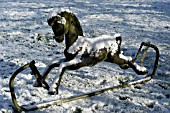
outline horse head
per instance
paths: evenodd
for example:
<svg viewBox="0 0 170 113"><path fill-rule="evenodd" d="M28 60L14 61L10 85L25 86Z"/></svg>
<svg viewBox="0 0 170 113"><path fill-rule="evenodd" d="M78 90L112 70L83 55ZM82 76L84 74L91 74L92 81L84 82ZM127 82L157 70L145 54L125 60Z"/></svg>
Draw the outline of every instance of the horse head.
<svg viewBox="0 0 170 113"><path fill-rule="evenodd" d="M50 17L47 21L49 26L51 26L55 36L54 35L54 39L58 42L62 42L64 39L64 35L66 38L66 47L69 46L71 46L75 41L78 37L79 36L83 36L83 31L81 27L80 23L76 16L72 13L67 11L60 11L62 12L58 12L55 16Z"/></svg>
<svg viewBox="0 0 170 113"><path fill-rule="evenodd" d="M49 26L51 26L54 34L54 39L58 42L60 43L61 42L64 40L64 36L68 31L67 32L68 26L67 22L65 18L60 16L61 15L57 15L55 16L54 16L48 19L47 21Z"/></svg>

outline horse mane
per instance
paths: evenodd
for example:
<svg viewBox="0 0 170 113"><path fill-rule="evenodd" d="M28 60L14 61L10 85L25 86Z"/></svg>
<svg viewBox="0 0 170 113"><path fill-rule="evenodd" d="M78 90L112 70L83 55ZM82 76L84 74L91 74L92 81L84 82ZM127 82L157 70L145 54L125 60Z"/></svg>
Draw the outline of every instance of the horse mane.
<svg viewBox="0 0 170 113"><path fill-rule="evenodd" d="M82 28L78 19L73 13L65 11L64 11L59 14L59 15L66 18L66 20L70 18L72 18L74 21L76 25L76 28L78 28L78 34L79 36L83 36L83 32Z"/></svg>

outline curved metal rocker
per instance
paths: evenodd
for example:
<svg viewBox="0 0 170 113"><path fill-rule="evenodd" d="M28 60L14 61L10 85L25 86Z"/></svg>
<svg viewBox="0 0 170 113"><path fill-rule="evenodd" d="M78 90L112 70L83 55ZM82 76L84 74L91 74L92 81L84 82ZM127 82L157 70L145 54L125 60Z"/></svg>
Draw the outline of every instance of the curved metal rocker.
<svg viewBox="0 0 170 113"><path fill-rule="evenodd" d="M140 80L133 81L125 84L111 87L107 88L92 92L76 96L74 96L60 100L58 100L50 102L44 104L30 105L24 106L26 105L19 105L17 101L17 99L15 95L14 86L14 80L17 75L24 70L28 68L30 68L37 79L38 81L42 78L41 77L37 69L34 64L35 64L35 61L33 61L21 67L13 73L13 74L10 79L9 85L12 99L14 105L17 111L30 111L39 109L46 108L52 105L57 105L68 102L93 96L103 93L109 90L114 90L122 88L130 87L130 86L139 84L143 84L149 81L153 78L156 73L157 67L158 67L159 55L159 51L157 47L156 46L149 43L147 43L143 42L140 47L136 56L134 59L135 60L137 59L139 55L142 48L142 46L147 46L153 48L156 52L156 58L154 63L154 67L152 73L148 75L147 76L147 77ZM44 81L43 83L46 87L47 89L49 88L48 84ZM58 66L54 64L51 68L51 69ZM132 64L132 62L129 62L129 64Z"/></svg>
<svg viewBox="0 0 170 113"><path fill-rule="evenodd" d="M65 12L58 13L58 15L50 18L49 20L48 18L48 24L53 27L52 28L55 35L54 37L57 42L59 42L63 41L65 35L66 48L64 52L66 58L58 60L56 64L56 62L52 62L46 69L43 75L44 76L41 76L35 65L35 61L33 61L23 66L14 72L14 73L10 79L9 85L11 94L12 100L16 109L19 111L29 111L44 108L53 105L61 104L62 103L67 102L92 96L103 93L104 92L110 90L114 90L116 89L129 87L133 85L139 84L143 84L151 80L154 76L156 72L158 65L159 56L159 52L158 48L154 45L149 43L143 42L142 42L140 47L136 56L133 60L131 59L126 60L126 59L122 59L126 56L120 56L122 55L120 49L121 41L121 37L116 35L113 41L117 48L115 52L112 56L110 49L102 49L104 56L106 53L108 57L102 58L97 62L91 63L87 65L88 64L82 64L85 62L73 62L75 58L80 58L79 60L83 61L82 56L85 55L86 61L85 59L86 62L88 58L93 58L94 56L91 57L86 50L81 47L79 47L75 49L74 46L78 46L75 44L76 40L79 40L78 36L82 36L83 34L80 24L78 20L75 16L74 14L67 12L63 11ZM147 72L149 71L145 70L144 71L139 69L137 64L134 63L138 58L143 46L147 46L140 60L141 67L142 65L143 67L143 62L149 47L153 48L156 52L156 57L152 73L147 75L145 78L127 83L121 85L115 86L84 94L76 96L74 96L60 100L58 100L42 104L32 105L27 106L19 105L16 98L14 90L14 80L17 75L21 72L27 68L30 68L37 79L37 85L40 86L45 86L46 89L48 89L50 94L58 93L58 87L59 87L62 76L66 70L67 69L74 70L84 66L92 66L99 62L103 61L104 60L108 62L116 63L117 64L123 69L132 68L137 74L141 74L143 75L149 73ZM59 67L59 79L57 83L56 82L57 78L56 77L53 83L49 88L49 86L45 81L46 78L48 74L54 67ZM69 62L69 65L65 65L68 64Z"/></svg>

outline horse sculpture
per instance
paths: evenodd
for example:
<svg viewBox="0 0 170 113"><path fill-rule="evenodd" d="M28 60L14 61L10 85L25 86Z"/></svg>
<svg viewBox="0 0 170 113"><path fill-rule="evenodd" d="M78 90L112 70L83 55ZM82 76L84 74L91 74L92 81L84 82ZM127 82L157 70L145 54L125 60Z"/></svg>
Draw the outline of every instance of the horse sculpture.
<svg viewBox="0 0 170 113"><path fill-rule="evenodd" d="M138 64L133 62L137 59L135 58L133 61L131 57L127 57L122 54L121 49L120 50L122 40L120 34L116 34L113 36L104 35L93 39L87 38L86 39L83 35L82 27L81 29L80 23L74 14L70 12L65 11L59 12L57 12L59 13L55 16L50 17L47 21L49 25L50 26L51 26L54 33L54 39L58 42L62 42L65 36L65 41L66 47L64 51L65 58L63 59L56 59L52 61L52 62L47 68L42 77L41 82L45 80L48 74L53 67L55 67L59 66L58 72L52 84L48 89L50 94L56 94L58 93L58 89L63 75L66 70L75 70L85 66L93 66L102 61L105 61L117 64L123 69L131 68L138 74L139 74L143 75L148 73L147 69L145 67L137 65ZM38 85L41 85L40 81Z"/></svg>

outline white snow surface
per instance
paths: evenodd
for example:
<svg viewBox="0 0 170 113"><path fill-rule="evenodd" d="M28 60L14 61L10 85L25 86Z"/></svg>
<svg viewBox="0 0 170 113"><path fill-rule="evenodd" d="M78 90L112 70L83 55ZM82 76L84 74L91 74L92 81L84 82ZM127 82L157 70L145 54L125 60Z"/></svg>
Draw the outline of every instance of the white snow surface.
<svg viewBox="0 0 170 113"><path fill-rule="evenodd" d="M33 60L36 60L36 65L41 74L42 74L46 67L53 58L59 58L63 57L63 52L65 47L64 43L57 43L53 38L53 32L46 22L51 11L59 8L66 9L70 9L79 19L83 29L84 35L91 38L98 37L102 35L108 35L112 36L116 33L121 33L122 37L122 44L121 48L125 55L134 57L142 41L150 42L156 45L160 51L160 58L157 72L154 78L146 84L134 86L128 88L111 91L92 97L65 103L58 106L53 106L43 109L30 112L31 113L71 113L80 111L84 113L122 113L126 112L133 113L170 113L170 43L169 39L170 33L170 0L113 0L87 0L23 0L0 0L0 59L0 113L13 113L14 111L8 84L11 76L19 67ZM15 90L19 104L22 105L35 105L39 103L52 101L101 89L122 84L122 83L140 79L143 76L135 74L133 70L129 69L125 70L120 69L117 65L105 62L103 62L93 67L86 67L73 71L68 71L64 74L58 95L49 95L47 90L41 87L36 89L33 85L35 78L29 69L27 69L18 75L15 80ZM155 56L155 52L151 49L150 49L144 61L147 68L151 72L152 70ZM49 74L46 81L51 84L57 72L58 68L54 68Z"/></svg>

